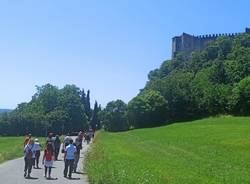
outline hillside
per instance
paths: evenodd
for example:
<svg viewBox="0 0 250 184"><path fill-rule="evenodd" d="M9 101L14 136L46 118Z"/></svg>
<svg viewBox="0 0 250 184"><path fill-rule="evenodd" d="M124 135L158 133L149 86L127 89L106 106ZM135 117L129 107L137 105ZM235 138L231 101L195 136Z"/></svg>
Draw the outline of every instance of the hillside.
<svg viewBox="0 0 250 184"><path fill-rule="evenodd" d="M91 183L127 184L136 183L164 184L169 183L173 184L216 183L223 183L227 184L240 183L250 183L250 177L249 175L250 169L249 165L250 161L250 117L239 117L223 116L225 117L211 118L188 122L178 123L157 128L141 129L119 133L100 132L95 140L93 147L88 156L86 167Z"/></svg>
<svg viewBox="0 0 250 184"><path fill-rule="evenodd" d="M185 52L178 52L173 59L164 61L160 67L149 72L148 79L144 88L140 90L139 94L132 99L127 104L119 100L109 102L101 115L105 130L114 132L117 131L129 130L131 128L143 128L159 126L178 121L184 121L198 119L221 114L228 114L240 116L250 116L250 34L241 34L233 37L219 37L215 40L210 42L200 51L196 51L187 56Z"/></svg>

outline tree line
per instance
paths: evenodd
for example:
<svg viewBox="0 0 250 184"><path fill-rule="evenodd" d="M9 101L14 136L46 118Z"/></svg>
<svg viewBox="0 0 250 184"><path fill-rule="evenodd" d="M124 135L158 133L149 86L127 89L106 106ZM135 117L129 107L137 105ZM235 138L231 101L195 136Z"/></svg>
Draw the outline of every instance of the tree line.
<svg viewBox="0 0 250 184"><path fill-rule="evenodd" d="M82 90L74 85L67 85L60 89L57 87L50 84L48 84L41 86L36 86L37 91L32 97L31 101L27 103L23 103L19 104L17 108L11 112L1 114L0 119L0 135L24 135L30 132L35 135L43 136L48 132L52 132L56 133L61 134L69 133L81 130L87 130L90 128L95 130L101 128L100 121L98 118L98 114L101 110L100 104L99 106L97 102L95 102L94 109L91 109L90 100L90 93L89 89L86 94L84 90Z"/></svg>
<svg viewBox="0 0 250 184"><path fill-rule="evenodd" d="M110 101L100 114L100 118L105 129L109 131L121 131L133 128L137 128L158 126L177 121L188 120L221 114L246 115L250 115L250 35L244 34L234 38L224 37L219 37L216 41L210 42L204 50L195 52L191 54L185 53L179 53L174 59L170 60L164 61L159 68L149 72L148 76L148 80L145 86L136 97L135 97L127 104L120 100Z"/></svg>
<svg viewBox="0 0 250 184"><path fill-rule="evenodd" d="M57 133L64 133L82 130L103 128L108 131L123 131L135 128L153 127L167 124L172 122L195 119L219 114L250 115L250 34L243 34L233 38L225 37L221 37L214 41L209 43L205 49L191 54L187 53L178 53L175 58L163 62L160 67L149 72L148 79L144 88L140 90L139 94L131 100L127 104L121 100L110 101L103 110L96 101L93 109L91 109L90 100L90 90L86 92L74 85L67 85L60 89L58 87L48 84L41 86L37 86L37 91L33 96L30 102L19 104L15 110L9 113L0 114L0 135L23 135L29 132L38 135L43 135L49 131Z"/></svg>

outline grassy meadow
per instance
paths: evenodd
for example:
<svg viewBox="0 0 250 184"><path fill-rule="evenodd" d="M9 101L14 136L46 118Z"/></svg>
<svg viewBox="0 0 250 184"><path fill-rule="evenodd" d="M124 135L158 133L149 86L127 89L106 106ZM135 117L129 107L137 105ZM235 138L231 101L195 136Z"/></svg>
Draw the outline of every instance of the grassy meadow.
<svg viewBox="0 0 250 184"><path fill-rule="evenodd" d="M207 183L212 184L222 183L229 184L243 184L250 183L250 117L238 117L224 116L222 117L210 118L184 123L178 123L163 127L144 129L139 129L126 132L116 133L100 132L97 136L87 157L86 164L86 170L92 184L165 184L169 183L174 184L194 184L196 183L203 184Z"/></svg>
<svg viewBox="0 0 250 184"><path fill-rule="evenodd" d="M23 149L24 137L0 137L0 163L4 162L5 161L20 157L24 155L23 153ZM39 138L41 144L42 142L42 145L45 141L45 138Z"/></svg>

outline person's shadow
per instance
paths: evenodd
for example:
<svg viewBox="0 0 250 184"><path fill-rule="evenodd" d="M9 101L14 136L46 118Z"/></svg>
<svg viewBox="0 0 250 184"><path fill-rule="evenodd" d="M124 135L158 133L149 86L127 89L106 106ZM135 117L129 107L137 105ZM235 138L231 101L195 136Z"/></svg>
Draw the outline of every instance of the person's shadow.
<svg viewBox="0 0 250 184"><path fill-rule="evenodd" d="M34 169L43 169L40 167L36 168L38 167L32 168Z"/></svg>
<svg viewBox="0 0 250 184"><path fill-rule="evenodd" d="M81 172L77 172L79 171L75 172L75 174L83 174L81 175L86 174L88 173Z"/></svg>
<svg viewBox="0 0 250 184"><path fill-rule="evenodd" d="M65 161L62 159L58 159L55 161Z"/></svg>
<svg viewBox="0 0 250 184"><path fill-rule="evenodd" d="M25 179L33 180L37 180L39 178L33 177L25 177Z"/></svg>
<svg viewBox="0 0 250 184"><path fill-rule="evenodd" d="M68 180L80 180L80 178L76 178L70 177L72 178L67 177Z"/></svg>
<svg viewBox="0 0 250 184"><path fill-rule="evenodd" d="M59 178L45 178L48 180L57 180Z"/></svg>

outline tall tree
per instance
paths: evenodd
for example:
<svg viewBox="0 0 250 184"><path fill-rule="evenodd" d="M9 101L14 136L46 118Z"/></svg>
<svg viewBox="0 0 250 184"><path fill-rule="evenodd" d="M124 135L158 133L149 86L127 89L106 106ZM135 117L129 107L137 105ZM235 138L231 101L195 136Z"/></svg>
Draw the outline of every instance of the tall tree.
<svg viewBox="0 0 250 184"><path fill-rule="evenodd" d="M94 130L100 129L100 121L98 116L99 114L99 109L97 101L95 101L94 108L92 114L92 116L90 124L91 128Z"/></svg>
<svg viewBox="0 0 250 184"><path fill-rule="evenodd" d="M87 93L86 100L85 105L86 103L86 107L85 108L87 109L85 109L88 120L89 122L91 118L91 113L90 98L90 90L88 90Z"/></svg>

